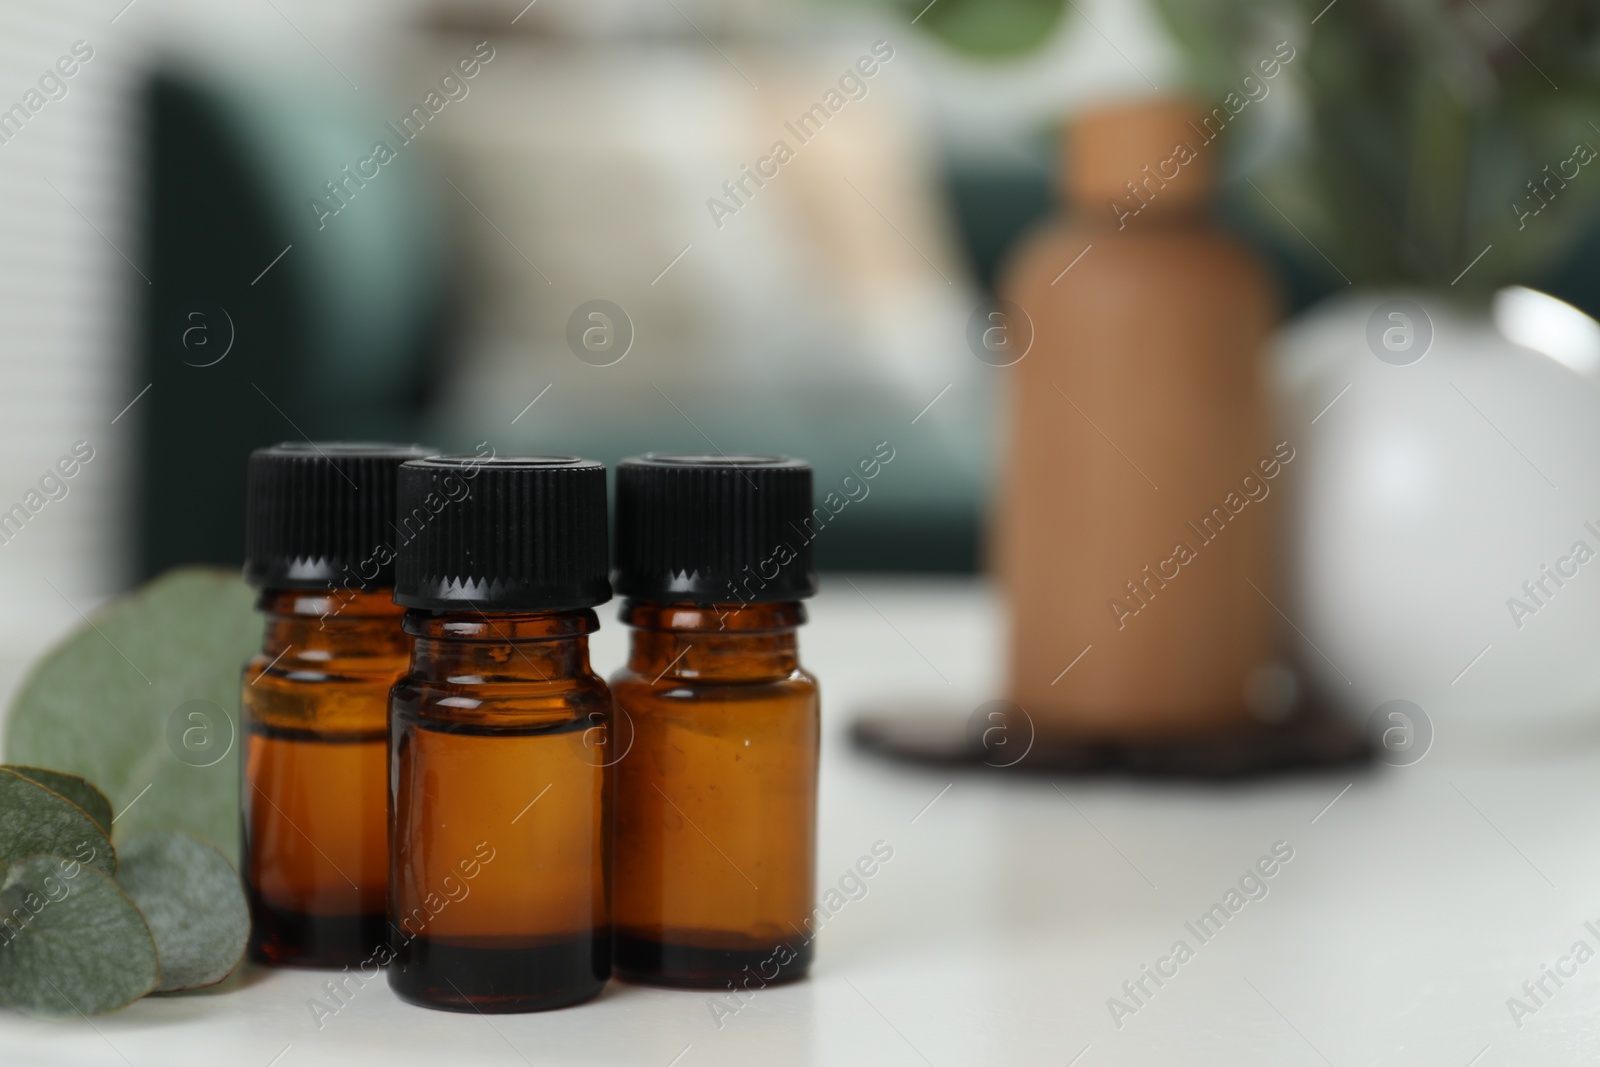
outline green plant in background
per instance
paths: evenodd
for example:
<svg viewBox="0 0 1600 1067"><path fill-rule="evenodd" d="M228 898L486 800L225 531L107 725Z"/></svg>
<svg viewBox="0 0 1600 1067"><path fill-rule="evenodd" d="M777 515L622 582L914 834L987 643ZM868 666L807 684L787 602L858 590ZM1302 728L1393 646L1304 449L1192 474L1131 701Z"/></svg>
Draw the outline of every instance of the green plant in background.
<svg viewBox="0 0 1600 1067"><path fill-rule="evenodd" d="M119 851L111 846L112 808L104 795L82 778L38 768L0 765L0 1005L33 1014L52 1016L92 1015L121 1008L149 992L174 992L218 983L241 961L249 929L248 911L236 871L214 847L178 831L145 830L126 836Z"/></svg>
<svg viewBox="0 0 1600 1067"><path fill-rule="evenodd" d="M95 615L92 624L76 631L35 665L14 699L7 722L6 758L18 762L58 768L102 785L120 812L119 831L130 832L143 828L177 828L217 845L230 858L238 857L238 763L237 710L242 666L259 646L263 623L253 609L253 593L234 571L193 567L171 570Z"/></svg>
<svg viewBox="0 0 1600 1067"><path fill-rule="evenodd" d="M986 58L1008 57L1037 47L1057 28L1065 9L1065 0L938 0L929 6L926 0L900 0L898 5L911 19L921 15L918 23L953 47Z"/></svg>
<svg viewBox="0 0 1600 1067"><path fill-rule="evenodd" d="M909 22L930 33L956 50L984 59L997 59L1013 57L1037 47L1055 31L1067 6L1067 0L931 0L878 0L893 8Z"/></svg>
<svg viewBox="0 0 1600 1067"><path fill-rule="evenodd" d="M1166 25L1189 55L1202 99L1222 100L1272 42L1287 36L1301 53L1287 70L1305 112L1301 135L1272 156L1253 179L1266 197L1249 192L1244 201L1317 271L1332 273L1313 243L1346 279L1361 285L1422 284L1482 295L1508 282L1531 282L1593 222L1600 194L1600 8L1590 0L1333 0L1164 0L1155 0Z"/></svg>

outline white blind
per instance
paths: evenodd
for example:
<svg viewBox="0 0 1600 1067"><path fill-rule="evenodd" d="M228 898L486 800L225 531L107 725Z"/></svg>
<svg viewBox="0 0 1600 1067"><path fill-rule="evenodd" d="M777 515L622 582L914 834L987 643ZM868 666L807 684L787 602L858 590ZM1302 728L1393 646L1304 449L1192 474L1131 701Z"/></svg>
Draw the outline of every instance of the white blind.
<svg viewBox="0 0 1600 1067"><path fill-rule="evenodd" d="M123 254L144 270L133 232L131 155L136 121L130 83L134 62L113 19L117 8L81 0L11 0L0 7L0 176L0 560L0 684L8 695L23 664L118 586L125 576L123 483L131 460L137 407L113 426L110 421L138 391L127 364L133 341L131 312L145 282ZM56 465L81 441L94 451L90 462L63 465L74 474L64 479Z"/></svg>

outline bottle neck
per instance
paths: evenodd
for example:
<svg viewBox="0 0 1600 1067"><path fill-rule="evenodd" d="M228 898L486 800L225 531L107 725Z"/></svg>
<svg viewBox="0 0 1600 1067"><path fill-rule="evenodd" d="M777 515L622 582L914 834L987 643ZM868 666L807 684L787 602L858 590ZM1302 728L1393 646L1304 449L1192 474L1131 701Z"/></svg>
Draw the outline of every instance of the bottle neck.
<svg viewBox="0 0 1600 1067"><path fill-rule="evenodd" d="M1063 144L1063 188L1080 228L1121 232L1208 224L1217 149L1213 144L1229 114L1223 110L1215 119L1183 99L1157 99L1089 108L1077 115Z"/></svg>
<svg viewBox="0 0 1600 1067"><path fill-rule="evenodd" d="M390 655L406 656L408 643L400 625L403 609L393 603L391 589L361 591L345 590L323 592L306 589L265 589L258 595L257 606L267 617L262 653L272 658L293 650L295 660L327 660L359 656Z"/></svg>
<svg viewBox="0 0 1600 1067"><path fill-rule="evenodd" d="M628 669L642 677L708 681L753 682L787 677L799 669L797 627L806 621L804 606L798 602L694 605L630 600L624 603L620 619L633 628Z"/></svg>
<svg viewBox="0 0 1600 1067"><path fill-rule="evenodd" d="M562 611L465 613L412 610L404 614L404 631L414 638L410 672L413 678L459 684L480 684L500 682L544 682L590 675L587 635L599 629L598 617L592 609Z"/></svg>

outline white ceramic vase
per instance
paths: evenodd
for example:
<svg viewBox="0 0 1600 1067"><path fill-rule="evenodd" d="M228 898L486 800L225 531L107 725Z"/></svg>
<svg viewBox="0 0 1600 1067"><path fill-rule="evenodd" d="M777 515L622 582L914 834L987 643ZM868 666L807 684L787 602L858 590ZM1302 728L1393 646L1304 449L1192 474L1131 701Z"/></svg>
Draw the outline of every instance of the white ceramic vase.
<svg viewBox="0 0 1600 1067"><path fill-rule="evenodd" d="M1274 360L1287 438L1298 453L1290 469L1289 579L1284 610L1299 632L1289 634L1319 688L1362 718L1390 700L1409 700L1424 710L1436 737L1520 737L1545 743L1579 734L1600 736L1600 386L1580 368L1593 364L1599 327L1568 306L1525 290L1505 291L1492 309L1465 306L1447 294L1366 292L1333 299L1302 316L1281 334ZM1507 328L1546 351L1512 343Z"/></svg>

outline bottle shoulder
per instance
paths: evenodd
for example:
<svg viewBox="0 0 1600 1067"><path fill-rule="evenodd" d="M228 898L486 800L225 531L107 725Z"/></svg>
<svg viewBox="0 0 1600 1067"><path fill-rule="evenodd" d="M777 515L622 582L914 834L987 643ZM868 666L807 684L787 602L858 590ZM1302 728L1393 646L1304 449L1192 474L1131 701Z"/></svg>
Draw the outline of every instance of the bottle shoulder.
<svg viewBox="0 0 1600 1067"><path fill-rule="evenodd" d="M1048 294L1052 299L1100 301L1105 293L1124 287L1126 277L1138 276L1146 287L1142 291L1148 299L1148 284L1160 283L1221 290L1243 286L1256 292L1270 293L1271 279L1253 252L1233 235L1204 221L1182 225L1160 220L1133 220L1123 229L1062 216L1044 223L1019 243L1001 280L1001 292L1011 299Z"/></svg>
<svg viewBox="0 0 1600 1067"><path fill-rule="evenodd" d="M590 671L540 679L523 676L503 678L468 675L436 676L404 671L393 686L396 692L413 693L430 700L457 698L458 702L470 700L486 704L508 702L559 700L609 700L610 687L605 679Z"/></svg>
<svg viewBox="0 0 1600 1067"><path fill-rule="evenodd" d="M275 651L270 647L252 656L241 670L240 707L250 728L292 730L334 734L365 734L385 728L390 688L406 672L408 656L383 642L368 648L331 650L326 647L288 645Z"/></svg>
<svg viewBox="0 0 1600 1067"><path fill-rule="evenodd" d="M436 677L407 674L395 682L389 703L398 722L428 722L450 726L531 729L559 726L578 721L590 721L611 712L612 692L604 680L592 671L540 680L527 678L485 679L472 676Z"/></svg>
<svg viewBox="0 0 1600 1067"><path fill-rule="evenodd" d="M469 699L447 698L441 701L407 701L397 690L388 725L391 744L404 745L408 739L420 736L458 735L481 737L577 736L595 728L602 728L612 721L615 707L611 701L565 700L508 700L481 702Z"/></svg>
<svg viewBox="0 0 1600 1067"><path fill-rule="evenodd" d="M734 679L723 677L696 678L673 674L651 677L625 666L614 673L610 680L611 691L618 702L648 699L658 699L680 702L728 700L753 701L765 699L784 700L817 696L821 690L815 676L801 666L786 674Z"/></svg>
<svg viewBox="0 0 1600 1067"><path fill-rule="evenodd" d="M345 650L335 653L314 649L300 649L290 646L275 653L265 650L255 654L243 665L243 680L247 687L267 686L293 688L298 686L391 684L408 670L409 656L404 650L391 647L374 647L370 649Z"/></svg>

